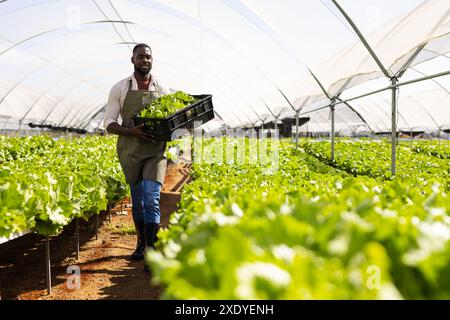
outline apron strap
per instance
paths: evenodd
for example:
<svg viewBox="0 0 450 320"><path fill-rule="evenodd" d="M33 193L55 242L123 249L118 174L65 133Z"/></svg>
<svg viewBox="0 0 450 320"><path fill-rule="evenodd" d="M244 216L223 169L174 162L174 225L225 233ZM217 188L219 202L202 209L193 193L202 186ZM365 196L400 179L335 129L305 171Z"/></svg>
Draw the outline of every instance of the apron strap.
<svg viewBox="0 0 450 320"><path fill-rule="evenodd" d="M127 94L128 96L128 92L132 91L132 81L133 80L129 79L128 86L128 90ZM125 110L125 103L124 103L122 112L126 111Z"/></svg>
<svg viewBox="0 0 450 320"><path fill-rule="evenodd" d="M128 91L132 91L132 79L129 79L128 87Z"/></svg>

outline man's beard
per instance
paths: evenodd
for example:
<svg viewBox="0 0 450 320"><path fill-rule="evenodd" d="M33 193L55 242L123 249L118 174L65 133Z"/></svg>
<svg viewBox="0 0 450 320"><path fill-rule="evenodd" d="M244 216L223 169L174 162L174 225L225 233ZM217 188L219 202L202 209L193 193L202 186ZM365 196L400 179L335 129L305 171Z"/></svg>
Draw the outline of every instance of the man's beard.
<svg viewBox="0 0 450 320"><path fill-rule="evenodd" d="M134 68L135 72L143 76L145 76L149 74L151 70L151 66L149 66L149 68L145 71L144 71L140 69L136 66L134 66Z"/></svg>

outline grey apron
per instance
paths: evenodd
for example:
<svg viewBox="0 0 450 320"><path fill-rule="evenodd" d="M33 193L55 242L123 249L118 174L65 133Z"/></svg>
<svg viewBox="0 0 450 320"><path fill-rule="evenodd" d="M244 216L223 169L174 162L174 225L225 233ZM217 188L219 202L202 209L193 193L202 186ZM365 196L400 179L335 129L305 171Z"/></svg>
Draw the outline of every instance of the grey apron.
<svg viewBox="0 0 450 320"><path fill-rule="evenodd" d="M167 165L167 159L164 155L166 147L166 142L153 142L147 141L130 136L119 136L117 144L117 151L120 163L124 173L127 183L131 185L135 185L143 180L154 180L163 184ZM123 110L123 121L122 126L128 128L134 127L133 116L140 111L154 99L162 95L158 91L134 90L131 89L131 80L130 78L127 94L124 101Z"/></svg>

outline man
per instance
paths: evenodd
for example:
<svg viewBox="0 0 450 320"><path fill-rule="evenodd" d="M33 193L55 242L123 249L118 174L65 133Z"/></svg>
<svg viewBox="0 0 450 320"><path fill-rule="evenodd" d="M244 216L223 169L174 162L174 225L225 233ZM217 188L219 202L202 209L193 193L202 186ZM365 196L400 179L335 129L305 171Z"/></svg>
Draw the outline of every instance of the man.
<svg viewBox="0 0 450 320"><path fill-rule="evenodd" d="M133 219L137 234L137 244L136 249L130 257L135 260L143 260L145 248L154 247L160 221L160 209L159 204L161 187L163 183L168 159L164 155L167 143L154 141L151 135L143 131L143 125L135 126L133 116L147 106L154 99L169 92L162 88L150 72L152 67L153 60L151 48L145 44L139 44L134 47L131 61L134 66L134 73L113 86L110 92L105 114L104 125L108 132L119 135L117 145L117 152L121 166L131 191ZM118 123L119 114L123 124Z"/></svg>

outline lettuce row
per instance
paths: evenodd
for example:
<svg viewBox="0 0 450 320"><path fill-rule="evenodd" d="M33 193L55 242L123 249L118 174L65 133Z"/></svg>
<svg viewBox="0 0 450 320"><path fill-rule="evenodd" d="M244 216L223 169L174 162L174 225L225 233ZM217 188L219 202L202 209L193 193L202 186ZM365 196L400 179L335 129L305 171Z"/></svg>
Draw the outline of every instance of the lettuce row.
<svg viewBox="0 0 450 320"><path fill-rule="evenodd" d="M98 214L100 210L104 210L108 202L114 202L125 196L128 192L122 172L116 156L115 147L116 139L112 137L89 137L71 140L63 139L53 143L52 147L44 149L37 153L32 153L16 160L0 164L0 237L7 237L14 233L31 230L43 235L52 235L56 234L75 217L87 219L93 214Z"/></svg>
<svg viewBox="0 0 450 320"><path fill-rule="evenodd" d="M280 163L278 172L269 175L264 165L238 164L229 162L193 164L193 182L184 188L179 211L173 215L171 228L160 232L158 246L159 250L147 253L147 260L152 268L155 282L165 286L164 298L175 299L412 299L428 298L448 299L450 295L450 204L448 192L438 179L417 185L406 172L403 179L390 179L376 174L358 175L329 166L303 151L294 151L290 143L282 141L280 145ZM414 169L418 176L431 177L428 167ZM446 173L445 168L436 168L435 174L441 176ZM381 162L373 164L373 172L378 172L376 166L385 164ZM221 145L224 141L216 140L207 143ZM348 145L349 152L358 147Z"/></svg>

